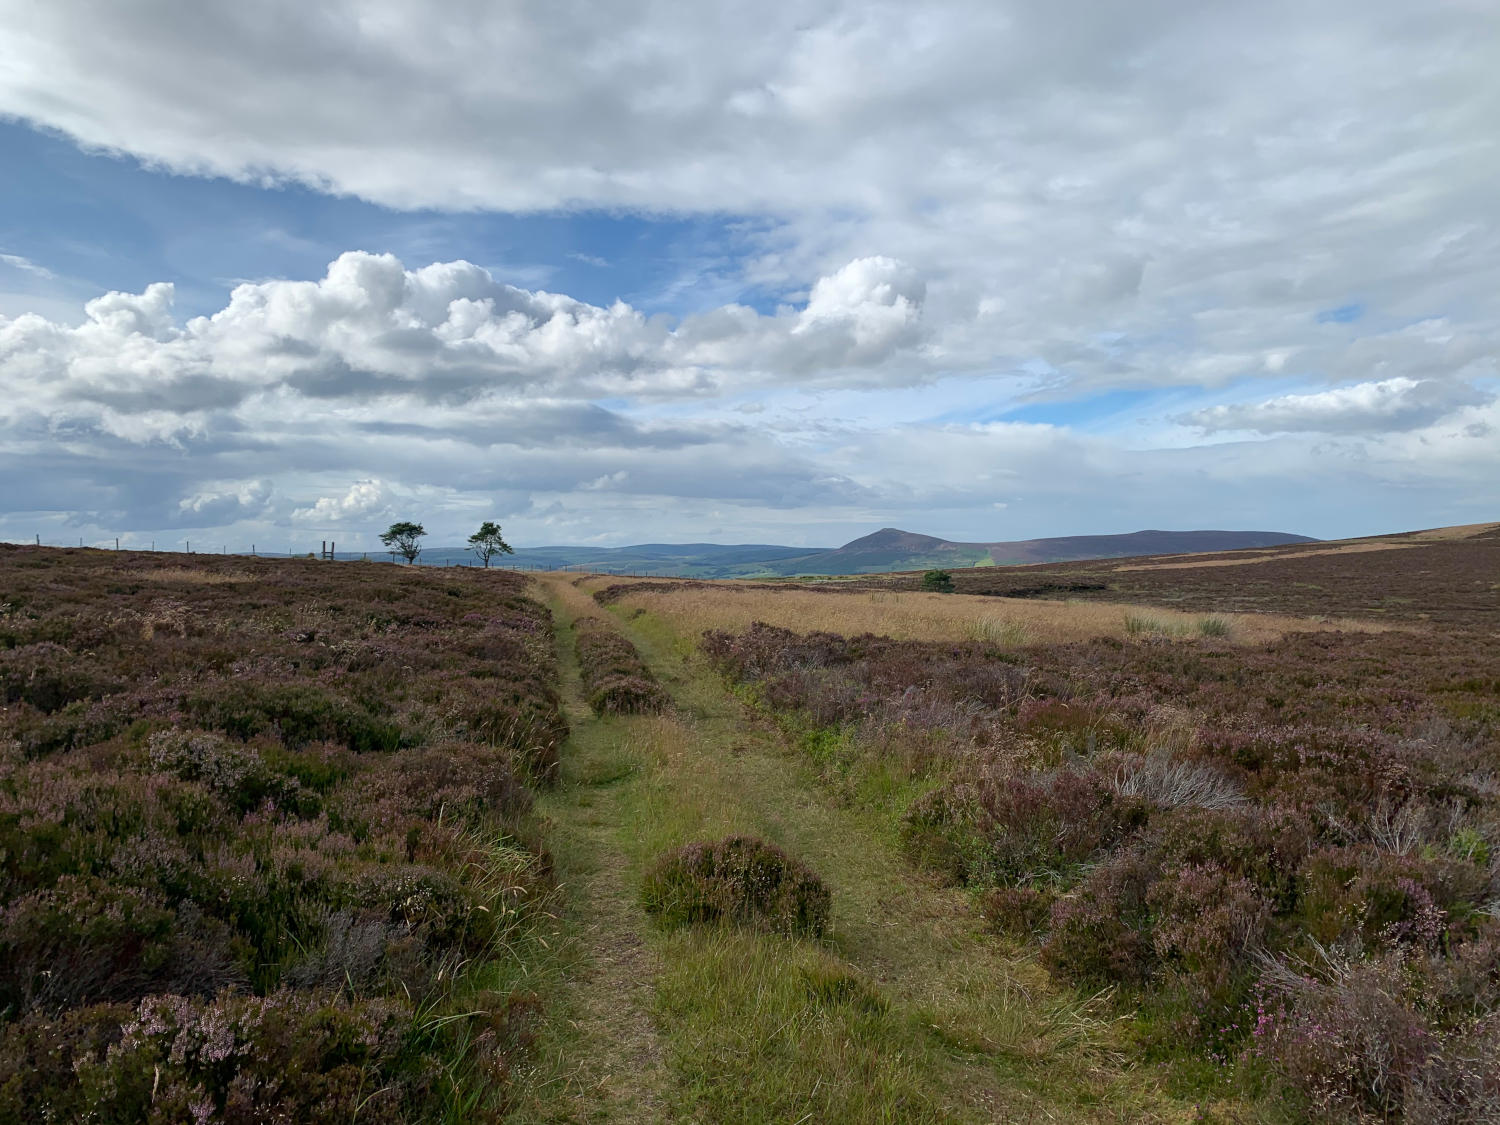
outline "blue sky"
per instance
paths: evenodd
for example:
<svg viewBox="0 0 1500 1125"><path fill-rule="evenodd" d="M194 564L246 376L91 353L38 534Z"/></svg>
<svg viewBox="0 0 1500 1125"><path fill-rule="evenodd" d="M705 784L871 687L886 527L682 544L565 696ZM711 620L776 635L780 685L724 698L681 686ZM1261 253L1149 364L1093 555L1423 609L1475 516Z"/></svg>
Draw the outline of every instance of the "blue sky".
<svg viewBox="0 0 1500 1125"><path fill-rule="evenodd" d="M171 173L122 156L84 150L65 137L16 122L0 122L0 154L9 173L0 182L0 252L20 255L58 275L57 293L72 299L81 320L83 301L108 290L139 291L152 282L169 281L176 285L178 311L183 317L209 314L221 307L230 288L241 280L318 277L337 254L352 248L393 255L414 263L466 258L509 282L564 292L597 305L621 299L647 311L680 314L708 306L723 291L754 305L774 305L777 294L741 291L735 278L744 221L721 216L645 216L631 212L576 211L523 215L484 212L402 211L293 184L263 186ZM26 307L25 298L12 298L16 311Z"/></svg>
<svg viewBox="0 0 1500 1125"><path fill-rule="evenodd" d="M1500 410L1496 403L1500 79L1485 49L1500 20L1484 7L1289 3L1251 14L1175 2L1127 12L1083 3L775 4L441 11L406 0L245 7L207 0L189 22L162 10L0 2L0 539L369 543L392 518L422 518L438 538L458 540L483 518L501 519L514 542L761 541L833 545L887 524L967 540L1204 526L1285 530L1326 537L1490 519L1500 506Z"/></svg>

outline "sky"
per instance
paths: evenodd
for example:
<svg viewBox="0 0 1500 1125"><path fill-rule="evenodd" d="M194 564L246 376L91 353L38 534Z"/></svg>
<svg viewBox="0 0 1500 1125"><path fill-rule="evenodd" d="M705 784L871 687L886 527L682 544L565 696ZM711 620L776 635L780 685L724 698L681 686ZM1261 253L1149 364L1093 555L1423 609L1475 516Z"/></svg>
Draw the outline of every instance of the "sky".
<svg viewBox="0 0 1500 1125"><path fill-rule="evenodd" d="M0 540L269 550L368 549L391 521L422 521L434 546L455 543L492 518L515 546L700 541L833 546L886 525L970 542L1185 528L1282 530L1327 538L1500 519L1500 6L1488 0L1257 3L800 0L796 3L338 0L299 2L0 0Z"/></svg>

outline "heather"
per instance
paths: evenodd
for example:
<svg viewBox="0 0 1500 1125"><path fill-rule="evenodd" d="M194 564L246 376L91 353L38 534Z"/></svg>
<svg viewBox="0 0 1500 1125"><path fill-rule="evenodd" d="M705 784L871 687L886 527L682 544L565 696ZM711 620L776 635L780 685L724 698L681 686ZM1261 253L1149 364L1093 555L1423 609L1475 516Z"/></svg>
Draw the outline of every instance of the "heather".
<svg viewBox="0 0 1500 1125"><path fill-rule="evenodd" d="M551 890L550 865L532 817L532 788L551 783L565 730L554 685L550 619L515 576L492 571L406 571L374 564L191 558L2 548L0 556L0 1088L0 1118L20 1120L371 1121L478 1120L502 1110L510 1071L529 1037L536 1001L496 967L514 961Z"/></svg>
<svg viewBox="0 0 1500 1125"><path fill-rule="evenodd" d="M718 841L689 843L662 855L648 873L643 885L643 904L647 912L669 927L702 923L727 923L762 927L785 934L821 935L827 924L831 894L818 876L783 850L763 840L746 836L730 836Z"/></svg>
<svg viewBox="0 0 1500 1125"><path fill-rule="evenodd" d="M597 715L659 713L669 705L669 698L632 643L600 618L582 617L574 625L576 653L587 699Z"/></svg>
<svg viewBox="0 0 1500 1125"><path fill-rule="evenodd" d="M1135 1011L1138 1046L1147 1058L1199 1057L1229 1073L1270 1073L1296 1091L1312 1116L1332 1120L1475 1121L1493 1119L1500 1090L1495 1048L1500 1000L1500 670L1487 629L1293 633L1261 646L1234 645L1210 630L1193 639L1152 634L1052 645L906 641L755 626L741 633L709 632L702 645L715 666L792 731L827 780L850 797L892 809L909 854L972 890L1000 940L1032 944L1055 981L1089 992L1112 988L1118 1004Z"/></svg>
<svg viewBox="0 0 1500 1125"><path fill-rule="evenodd" d="M979 567L954 572L959 593L992 595L1008 599L1069 597L1092 601L1146 604L1199 613L1267 613L1437 625L1456 632L1493 627L1500 560L1500 528L1471 533L1461 528L1445 532L1392 535L1331 545L1312 544L1212 554L1005 567ZM917 575L893 580L915 588Z"/></svg>

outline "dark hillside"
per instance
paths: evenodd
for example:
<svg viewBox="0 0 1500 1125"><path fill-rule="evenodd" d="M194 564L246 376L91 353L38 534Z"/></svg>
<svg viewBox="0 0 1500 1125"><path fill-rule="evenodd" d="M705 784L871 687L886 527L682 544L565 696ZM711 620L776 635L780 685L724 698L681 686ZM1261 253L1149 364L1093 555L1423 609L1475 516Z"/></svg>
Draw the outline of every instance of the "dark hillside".
<svg viewBox="0 0 1500 1125"><path fill-rule="evenodd" d="M1500 538L1483 532L1464 538L1397 537L1181 557L1165 556L964 571L954 574L959 592L1005 596L1079 597L1111 601L1133 601L1203 612L1260 612L1382 619L1408 623L1431 622L1458 629L1500 630Z"/></svg>
<svg viewBox="0 0 1500 1125"><path fill-rule="evenodd" d="M995 563L1060 561L1182 553L1214 552L1317 542L1309 537L1277 532L1204 530L1200 531L1171 531L1147 530L1128 534L1075 536L991 544L990 551Z"/></svg>

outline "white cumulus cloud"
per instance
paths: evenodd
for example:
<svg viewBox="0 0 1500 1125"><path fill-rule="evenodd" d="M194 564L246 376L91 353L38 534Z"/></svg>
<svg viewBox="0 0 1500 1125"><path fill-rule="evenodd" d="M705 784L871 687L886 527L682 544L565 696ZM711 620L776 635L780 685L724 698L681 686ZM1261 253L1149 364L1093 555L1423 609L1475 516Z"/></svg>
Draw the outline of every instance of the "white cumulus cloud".
<svg viewBox="0 0 1500 1125"><path fill-rule="evenodd" d="M189 525L207 527L221 526L261 516L267 511L275 491L273 483L266 478L237 482L222 482L213 486L203 488L181 499L178 504L178 514L182 522Z"/></svg>
<svg viewBox="0 0 1500 1125"><path fill-rule="evenodd" d="M213 419L254 411L276 396L298 400L304 418L348 404L398 400L453 404L523 395L581 400L601 395L697 396L728 384L879 378L878 370L921 342L922 283L907 266L886 258L860 259L815 284L808 306L765 315L734 305L674 323L645 315L622 301L603 308L557 294L508 286L471 263L457 261L409 269L392 256L349 251L334 261L319 281L272 281L239 285L219 312L180 324L172 318L173 286L153 283L141 294L112 293L87 302L85 323L75 328L32 315L0 319L0 358L11 394L0 405L0 420L42 415L51 424L82 424L131 440L175 440L213 430Z"/></svg>
<svg viewBox="0 0 1500 1125"><path fill-rule="evenodd" d="M1413 430L1427 426L1464 408L1487 405L1496 397L1462 381L1398 377L1376 382L1367 382L1313 393L1284 395L1256 403L1219 405L1187 414L1180 419L1208 431L1243 430L1269 434L1305 432L1340 434L1358 434Z"/></svg>
<svg viewBox="0 0 1500 1125"><path fill-rule="evenodd" d="M342 495L319 497L311 506L294 510L292 517L295 521L316 526L372 519L388 514L393 497L391 491L385 483L377 479L366 479L354 483Z"/></svg>

